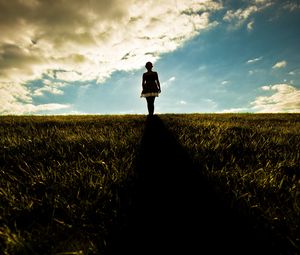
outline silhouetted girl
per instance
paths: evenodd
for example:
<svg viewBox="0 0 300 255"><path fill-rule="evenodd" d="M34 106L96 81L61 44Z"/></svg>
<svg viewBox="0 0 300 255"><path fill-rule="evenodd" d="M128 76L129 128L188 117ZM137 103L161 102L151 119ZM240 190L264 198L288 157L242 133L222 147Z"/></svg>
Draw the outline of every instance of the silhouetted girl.
<svg viewBox="0 0 300 255"><path fill-rule="evenodd" d="M147 105L149 114L150 115L152 116L154 112L154 105L155 97L158 97L161 90L157 72L152 71L153 66L151 62L147 62L145 66L147 70L148 71L143 74L142 81L142 90L141 97L145 97L147 101Z"/></svg>

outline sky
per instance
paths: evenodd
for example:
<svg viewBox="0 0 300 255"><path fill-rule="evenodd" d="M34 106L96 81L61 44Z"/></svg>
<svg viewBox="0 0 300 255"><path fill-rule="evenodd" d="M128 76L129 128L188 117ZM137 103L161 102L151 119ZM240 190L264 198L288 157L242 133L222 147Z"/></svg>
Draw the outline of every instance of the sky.
<svg viewBox="0 0 300 255"><path fill-rule="evenodd" d="M147 114L146 99L140 98L141 88L141 79L147 60L154 64L153 70L158 72L162 92L155 102L155 113L225 113L246 112L255 113L300 112L300 0L222 0L85 0L0 0L0 115L65 114Z"/></svg>

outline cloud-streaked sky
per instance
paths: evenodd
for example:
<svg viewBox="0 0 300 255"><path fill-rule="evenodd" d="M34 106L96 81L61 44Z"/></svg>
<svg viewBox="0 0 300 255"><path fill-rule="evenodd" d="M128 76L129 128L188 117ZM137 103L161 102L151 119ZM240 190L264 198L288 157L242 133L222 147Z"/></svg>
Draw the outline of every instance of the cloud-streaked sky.
<svg viewBox="0 0 300 255"><path fill-rule="evenodd" d="M226 112L300 112L300 29L300 1L277 0L151 0L147 1L137 0L74 0L70 1L58 0L0 0L0 114L104 114L147 113L145 99L140 98L142 74L145 70L144 66L147 61L152 61L157 72L162 86L162 94L155 100L156 112L163 113Z"/></svg>

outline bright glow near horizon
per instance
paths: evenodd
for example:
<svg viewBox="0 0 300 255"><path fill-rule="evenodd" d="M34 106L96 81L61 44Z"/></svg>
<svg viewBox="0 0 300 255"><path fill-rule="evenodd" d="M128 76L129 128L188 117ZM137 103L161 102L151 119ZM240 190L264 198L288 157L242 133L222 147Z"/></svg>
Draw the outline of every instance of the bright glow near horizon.
<svg viewBox="0 0 300 255"><path fill-rule="evenodd" d="M156 112L166 113L217 112L300 112L300 37L298 26L300 22L300 4L296 1L262 0L237 1L191 0L162 0L150 1L130 0L72 1L72 3L60 0L53 1L47 0L14 0L10 1L0 0L0 114L106 114L147 113L145 100L139 97L141 89L141 78L146 61L152 61L159 76L162 87L162 94L156 101Z"/></svg>

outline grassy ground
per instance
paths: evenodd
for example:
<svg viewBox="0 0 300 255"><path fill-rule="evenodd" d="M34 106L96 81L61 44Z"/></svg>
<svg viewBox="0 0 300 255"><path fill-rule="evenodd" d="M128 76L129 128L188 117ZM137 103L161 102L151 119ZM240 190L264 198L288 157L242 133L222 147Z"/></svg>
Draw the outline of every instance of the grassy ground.
<svg viewBox="0 0 300 255"><path fill-rule="evenodd" d="M300 217L300 114L244 114L236 115L232 114L206 115L168 115L162 117L168 128L173 132L180 143L189 153L198 167L222 194L226 194L227 200L248 215L253 215L258 218L262 217L265 223L276 232L292 246L299 251L300 239L299 223Z"/></svg>
<svg viewBox="0 0 300 255"><path fill-rule="evenodd" d="M4 116L0 118L0 252L6 254L119 254L127 251L136 254L156 253L159 247L167 252L181 250L186 251L187 247L198 249L210 248L214 251L226 249L234 254L247 254L246 250L258 253L256 249L262 246L261 251L276 251L280 254L295 254L299 251L300 173L300 115L295 114L271 115L202 115L164 115L150 120L143 116L95 116L29 117ZM168 235L173 242L166 242Z"/></svg>
<svg viewBox="0 0 300 255"><path fill-rule="evenodd" d="M0 131L1 135L0 156L1 167L0 178L0 240L1 254L53 254L67 252L90 254L99 254L104 248L111 230L120 216L120 198L122 187L128 185L129 179L133 176L135 153L143 133L144 125L144 118L137 116L89 116L81 117L72 116L68 117L1 117Z"/></svg>

